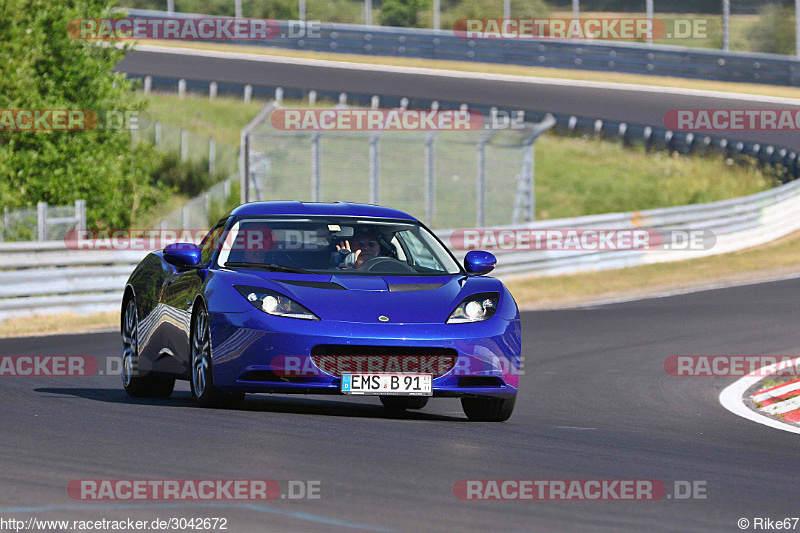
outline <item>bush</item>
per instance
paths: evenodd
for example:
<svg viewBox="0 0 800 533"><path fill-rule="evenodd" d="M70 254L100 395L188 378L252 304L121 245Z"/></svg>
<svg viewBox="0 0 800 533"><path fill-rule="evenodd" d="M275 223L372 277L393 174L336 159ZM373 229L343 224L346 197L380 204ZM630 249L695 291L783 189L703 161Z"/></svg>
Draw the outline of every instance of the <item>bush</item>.
<svg viewBox="0 0 800 533"><path fill-rule="evenodd" d="M428 4L423 0L384 0L382 6L380 17L380 24L384 26L405 27L418 27L420 11L426 8Z"/></svg>
<svg viewBox="0 0 800 533"><path fill-rule="evenodd" d="M795 51L795 16L794 9L790 7L782 7L775 5L767 5L759 9L760 18L748 31L747 37L751 50L758 52L793 55Z"/></svg>

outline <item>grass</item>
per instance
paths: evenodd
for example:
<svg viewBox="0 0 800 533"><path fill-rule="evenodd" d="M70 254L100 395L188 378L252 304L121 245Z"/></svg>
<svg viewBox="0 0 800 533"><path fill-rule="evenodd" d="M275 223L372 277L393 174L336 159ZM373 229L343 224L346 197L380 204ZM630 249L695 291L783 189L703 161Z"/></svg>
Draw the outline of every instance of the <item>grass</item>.
<svg viewBox="0 0 800 533"><path fill-rule="evenodd" d="M253 54L270 56L313 59L374 65L392 65L397 66L492 74L524 76L535 78L549 78L630 84L715 91L800 99L800 88L767 85L761 84L713 81L664 76L653 76L634 74L512 65L488 63L380 56L291 50L271 47L243 46L221 43L209 43L166 41L149 41L143 44L194 49ZM325 84L321 80L320 89Z"/></svg>
<svg viewBox="0 0 800 533"><path fill-rule="evenodd" d="M33 319L29 317L9 319L0 323L0 338L42 335L49 335L95 331L105 329L119 328L120 319L118 311L80 316L72 314L38 316Z"/></svg>
<svg viewBox="0 0 800 533"><path fill-rule="evenodd" d="M629 298L715 284L731 283L790 275L800 272L800 234L796 233L773 243L742 251L685 261L654 264L607 271L558 276L508 280L507 285L521 307L530 308L545 308L621 298Z"/></svg>

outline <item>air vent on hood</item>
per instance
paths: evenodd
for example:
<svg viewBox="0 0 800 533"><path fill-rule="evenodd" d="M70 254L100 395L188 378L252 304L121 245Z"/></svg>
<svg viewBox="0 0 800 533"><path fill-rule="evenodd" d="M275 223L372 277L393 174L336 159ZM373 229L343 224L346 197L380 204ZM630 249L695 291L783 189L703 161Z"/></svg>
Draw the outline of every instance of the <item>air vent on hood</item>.
<svg viewBox="0 0 800 533"><path fill-rule="evenodd" d="M437 289L445 285L447 283L410 283L408 284L388 284L388 290L391 292L402 292L421 291Z"/></svg>
<svg viewBox="0 0 800 533"><path fill-rule="evenodd" d="M332 282L306 281L304 280L273 280L283 284L305 287L324 289L337 290L347 290L345 287L339 284Z"/></svg>

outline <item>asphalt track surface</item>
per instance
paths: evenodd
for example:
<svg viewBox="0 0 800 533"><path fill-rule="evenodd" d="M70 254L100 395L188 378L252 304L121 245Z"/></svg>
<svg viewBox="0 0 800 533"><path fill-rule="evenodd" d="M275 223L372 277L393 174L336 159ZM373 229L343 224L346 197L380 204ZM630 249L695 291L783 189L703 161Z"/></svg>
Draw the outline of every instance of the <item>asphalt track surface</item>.
<svg viewBox="0 0 800 533"><path fill-rule="evenodd" d="M264 55L259 61L147 51L132 51L117 65L117 70L140 76L146 75L202 81L211 81L312 90L320 90L463 102L475 105L492 105L504 108L568 114L660 127L664 127L664 115L671 109L797 109L792 105L750 101L746 97L725 99L704 96L644 91L633 88L613 90L574 85L561 85L518 83L488 79L454 78L395 72L364 69L333 68L329 66L290 63L284 58L272 61ZM731 138L795 148L800 147L800 131L736 131L728 134Z"/></svg>
<svg viewBox="0 0 800 533"><path fill-rule="evenodd" d="M800 463L796 436L737 417L719 405L717 394L735 378L668 377L662 365L670 355L797 354L800 349L798 279L581 309L533 312L523 314L524 368L516 411L508 423L468 423L455 399L433 399L422 412L391 417L376 400L321 396L249 395L240 411L196 408L184 383L168 400L131 399L124 394L118 376L0 378L0 456L2 461L0 518L102 519L187 517L226 517L231 532L380 530L397 531L738 531L737 519L798 517ZM69 499L65 489L71 479L275 479L285 492L288 480L320 480L321 499L247 504L82 502ZM459 501L452 491L458 479L652 479L664 481L671 493L674 480L705 481L707 498L682 501ZM90 355L100 359L119 356L118 333L1 340L0 355Z"/></svg>

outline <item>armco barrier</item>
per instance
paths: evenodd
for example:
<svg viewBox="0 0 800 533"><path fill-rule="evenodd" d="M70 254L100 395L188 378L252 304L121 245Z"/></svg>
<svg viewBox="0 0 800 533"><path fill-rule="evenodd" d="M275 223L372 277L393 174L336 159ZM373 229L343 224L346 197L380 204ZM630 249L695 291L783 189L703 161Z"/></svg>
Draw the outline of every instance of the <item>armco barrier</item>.
<svg viewBox="0 0 800 533"><path fill-rule="evenodd" d="M656 250L556 251L497 251L499 267L494 272L501 277L528 275L549 275L610 269L700 257L740 250L775 240L800 229L800 182L796 181L767 191L741 198L703 204L534 222L527 224L494 229L607 229L711 230L717 237L716 245L707 250L678 251ZM0 244L0 322L10 317L71 312L80 314L101 311L119 310L125 281L137 262L144 256L144 252L67 250L63 242ZM448 244L454 229L436 232L444 242ZM460 252L456 255L461 259L466 252Z"/></svg>
<svg viewBox="0 0 800 533"><path fill-rule="evenodd" d="M302 50L480 62L682 77L722 81L745 82L795 86L800 85L800 60L784 55L731 52L703 49L638 43L596 42L581 40L531 40L463 39L456 36L453 31L324 23L318 25L319 37L291 37L290 25L297 27L296 21L279 21L281 37L260 41L229 41L230 43ZM144 10L128 10L130 18L191 18L202 15Z"/></svg>

